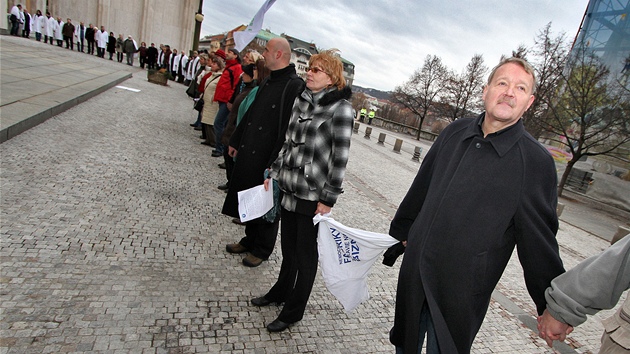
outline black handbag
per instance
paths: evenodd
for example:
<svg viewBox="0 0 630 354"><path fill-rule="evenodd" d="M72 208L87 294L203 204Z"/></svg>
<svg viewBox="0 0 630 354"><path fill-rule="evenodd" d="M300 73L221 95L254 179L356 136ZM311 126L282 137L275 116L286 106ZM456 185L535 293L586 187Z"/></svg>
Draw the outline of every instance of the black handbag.
<svg viewBox="0 0 630 354"><path fill-rule="evenodd" d="M186 92L189 97L194 98L198 97L198 93L197 88L198 84L197 84L196 80L192 80Z"/></svg>
<svg viewBox="0 0 630 354"><path fill-rule="evenodd" d="M203 98L199 98L195 103L194 105L194 109L200 112L203 110L204 104L204 100Z"/></svg>

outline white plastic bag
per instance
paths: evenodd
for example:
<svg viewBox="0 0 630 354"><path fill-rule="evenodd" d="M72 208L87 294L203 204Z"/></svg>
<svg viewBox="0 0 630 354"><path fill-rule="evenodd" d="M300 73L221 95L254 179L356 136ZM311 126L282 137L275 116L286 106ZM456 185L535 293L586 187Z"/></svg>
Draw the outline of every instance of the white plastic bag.
<svg viewBox="0 0 630 354"><path fill-rule="evenodd" d="M347 227L327 216L318 215L313 218L314 225L319 223L318 238L319 261L326 286L331 293L338 299L343 306L345 311L350 312L362 302L369 299L367 283L367 277L371 267L385 249L399 242L394 238L388 235Z"/></svg>

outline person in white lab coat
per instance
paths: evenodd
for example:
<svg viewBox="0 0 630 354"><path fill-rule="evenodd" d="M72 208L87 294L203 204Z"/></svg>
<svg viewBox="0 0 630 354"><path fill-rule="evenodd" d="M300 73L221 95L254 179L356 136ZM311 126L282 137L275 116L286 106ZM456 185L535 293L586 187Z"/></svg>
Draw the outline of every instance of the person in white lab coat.
<svg viewBox="0 0 630 354"><path fill-rule="evenodd" d="M57 43L57 46L62 47L63 47L63 37L62 30L64 23L59 16L57 19L55 22L53 30L54 36Z"/></svg>
<svg viewBox="0 0 630 354"><path fill-rule="evenodd" d="M105 49L107 45L109 39L109 35L106 30L104 26L101 26L101 30L96 32L95 38L97 45L97 56L104 58L105 53Z"/></svg>

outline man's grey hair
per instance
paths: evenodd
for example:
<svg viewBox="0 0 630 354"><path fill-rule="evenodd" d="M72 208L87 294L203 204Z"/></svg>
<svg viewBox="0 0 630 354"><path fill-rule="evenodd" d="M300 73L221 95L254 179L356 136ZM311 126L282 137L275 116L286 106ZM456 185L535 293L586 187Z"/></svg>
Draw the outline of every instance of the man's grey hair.
<svg viewBox="0 0 630 354"><path fill-rule="evenodd" d="M498 69L502 66L509 63L513 63L521 66L526 72L532 76L533 80L533 85L532 94L536 94L537 84L535 70L531 64L524 59L515 57L511 57L509 58L505 58L501 60L499 64L492 69L489 76L487 81L487 85L490 85L495 74Z"/></svg>

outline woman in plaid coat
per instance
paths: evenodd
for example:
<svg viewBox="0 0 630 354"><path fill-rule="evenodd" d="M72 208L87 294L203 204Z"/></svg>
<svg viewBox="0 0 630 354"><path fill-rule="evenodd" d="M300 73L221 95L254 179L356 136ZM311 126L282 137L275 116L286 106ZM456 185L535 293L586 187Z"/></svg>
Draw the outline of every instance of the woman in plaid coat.
<svg viewBox="0 0 630 354"><path fill-rule="evenodd" d="M306 79L306 89L295 100L284 144L277 158L271 167L270 177L276 180L283 193L282 203L281 244L283 259L277 282L266 295L252 300L252 305L267 306L273 302L285 304L277 319L266 326L270 332L282 331L302 318L316 276L318 259L317 244L317 229L312 220L314 214L328 214L342 191L342 183L348 158L354 115L354 111L349 101L351 90L346 85L343 75L343 66L334 49L311 56ZM265 185L270 185L267 179Z"/></svg>

